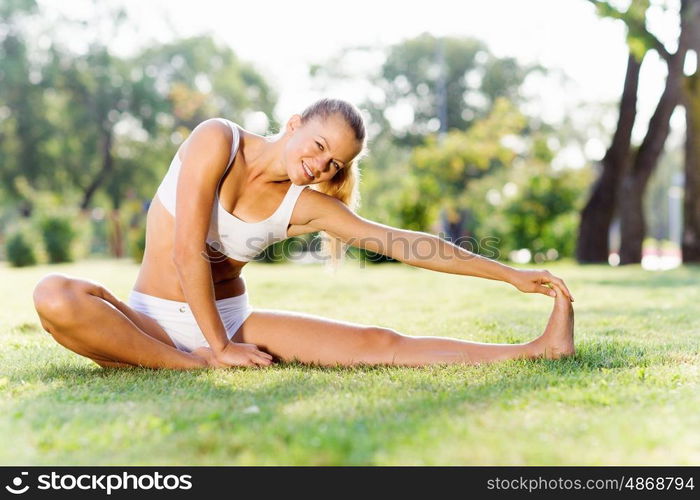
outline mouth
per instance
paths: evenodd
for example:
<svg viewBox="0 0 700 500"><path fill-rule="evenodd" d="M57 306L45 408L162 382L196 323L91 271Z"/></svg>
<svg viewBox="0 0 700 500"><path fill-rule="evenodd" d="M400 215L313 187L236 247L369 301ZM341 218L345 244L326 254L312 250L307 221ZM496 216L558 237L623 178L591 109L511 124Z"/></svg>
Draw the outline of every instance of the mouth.
<svg viewBox="0 0 700 500"><path fill-rule="evenodd" d="M305 173L309 179L314 180L315 178L313 174L310 169L306 166L306 165L302 160L302 166Z"/></svg>

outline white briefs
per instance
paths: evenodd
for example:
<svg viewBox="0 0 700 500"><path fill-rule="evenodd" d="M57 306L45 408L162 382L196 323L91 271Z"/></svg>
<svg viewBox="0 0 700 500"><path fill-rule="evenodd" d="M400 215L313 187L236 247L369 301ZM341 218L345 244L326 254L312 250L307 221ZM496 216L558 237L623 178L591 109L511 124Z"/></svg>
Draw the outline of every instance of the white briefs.
<svg viewBox="0 0 700 500"><path fill-rule="evenodd" d="M186 352L190 352L199 347L209 347L209 343L203 335L187 302L173 301L145 294L132 290L128 297L128 305L134 309L154 319L166 332L178 349ZM254 310L249 304L247 292L238 296L217 300L216 306L230 340L233 336Z"/></svg>

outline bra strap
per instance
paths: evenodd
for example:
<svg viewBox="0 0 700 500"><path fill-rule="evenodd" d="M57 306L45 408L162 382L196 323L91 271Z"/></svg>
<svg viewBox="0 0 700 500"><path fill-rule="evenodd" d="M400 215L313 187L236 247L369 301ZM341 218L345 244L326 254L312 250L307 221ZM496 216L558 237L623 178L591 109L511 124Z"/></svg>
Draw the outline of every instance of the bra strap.
<svg viewBox="0 0 700 500"><path fill-rule="evenodd" d="M300 195L308 186L299 186L292 183L279 208L279 216L280 222L284 222L285 229L289 223L294 207Z"/></svg>
<svg viewBox="0 0 700 500"><path fill-rule="evenodd" d="M231 128L233 136L231 146L231 150L227 166L217 185L215 192L214 209L218 205L219 193L221 183L228 170L231 166L236 155L240 144L240 133L237 126L230 120L222 118L217 118L221 121L227 124Z"/></svg>
<svg viewBox="0 0 700 500"><path fill-rule="evenodd" d="M233 138L232 136L231 150L227 165L227 170L231 165L234 159L239 147L240 143L240 133L235 123L228 119L220 118L220 120L227 124L230 128L232 132Z"/></svg>

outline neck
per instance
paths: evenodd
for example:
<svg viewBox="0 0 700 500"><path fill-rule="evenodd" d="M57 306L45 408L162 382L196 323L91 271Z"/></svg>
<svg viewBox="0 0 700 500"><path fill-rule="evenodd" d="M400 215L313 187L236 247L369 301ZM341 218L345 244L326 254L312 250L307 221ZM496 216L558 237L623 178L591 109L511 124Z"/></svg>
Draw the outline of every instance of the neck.
<svg viewBox="0 0 700 500"><path fill-rule="evenodd" d="M264 182L279 182L289 180L286 169L281 160L284 147L288 139L286 135L269 138L261 137L256 148L246 158L246 163L253 179L258 179Z"/></svg>

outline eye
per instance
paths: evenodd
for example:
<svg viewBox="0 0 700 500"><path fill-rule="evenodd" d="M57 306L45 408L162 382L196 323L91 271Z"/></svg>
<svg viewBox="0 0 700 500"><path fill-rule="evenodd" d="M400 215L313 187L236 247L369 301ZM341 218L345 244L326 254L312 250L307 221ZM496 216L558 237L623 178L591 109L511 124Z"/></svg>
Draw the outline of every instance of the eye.
<svg viewBox="0 0 700 500"><path fill-rule="evenodd" d="M316 141L315 141L321 151L325 150L324 149L324 148L320 142Z"/></svg>
<svg viewBox="0 0 700 500"><path fill-rule="evenodd" d="M333 162L334 166L335 164L336 170L340 170L341 169L341 165L340 167L339 163L335 162Z"/></svg>

